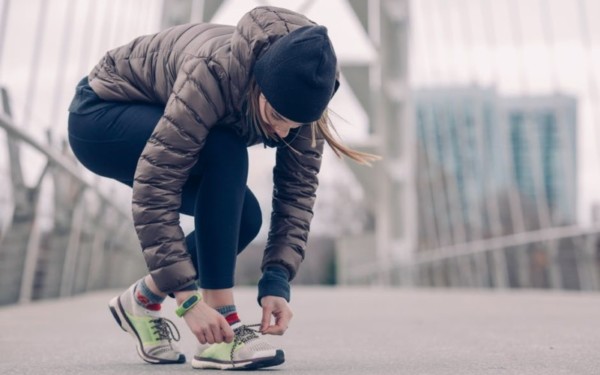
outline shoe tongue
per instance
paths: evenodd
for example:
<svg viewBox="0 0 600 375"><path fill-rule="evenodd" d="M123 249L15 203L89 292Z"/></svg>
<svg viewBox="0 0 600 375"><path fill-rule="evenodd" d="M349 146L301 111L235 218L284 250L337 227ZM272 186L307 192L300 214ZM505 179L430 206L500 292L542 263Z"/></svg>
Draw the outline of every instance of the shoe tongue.
<svg viewBox="0 0 600 375"><path fill-rule="evenodd" d="M243 324L239 321L231 325L231 328L234 330L240 328L242 325Z"/></svg>
<svg viewBox="0 0 600 375"><path fill-rule="evenodd" d="M147 317L157 318L161 317L160 311L155 310L151 310L144 308L142 308L144 315L149 316Z"/></svg>

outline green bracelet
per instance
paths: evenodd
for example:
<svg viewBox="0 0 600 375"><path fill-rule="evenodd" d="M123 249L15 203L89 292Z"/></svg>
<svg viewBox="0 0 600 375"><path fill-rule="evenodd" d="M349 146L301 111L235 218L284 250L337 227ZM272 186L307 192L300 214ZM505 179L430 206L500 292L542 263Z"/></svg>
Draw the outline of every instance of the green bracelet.
<svg viewBox="0 0 600 375"><path fill-rule="evenodd" d="M199 302L203 299L200 293L196 292L196 293L187 298L180 306L179 305L175 311L175 312L178 317L183 317L187 312L188 311Z"/></svg>

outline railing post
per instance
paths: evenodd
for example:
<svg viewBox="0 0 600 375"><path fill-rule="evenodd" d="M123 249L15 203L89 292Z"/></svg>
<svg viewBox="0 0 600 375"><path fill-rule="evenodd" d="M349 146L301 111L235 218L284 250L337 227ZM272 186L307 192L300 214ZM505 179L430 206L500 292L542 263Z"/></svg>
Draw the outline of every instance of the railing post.
<svg viewBox="0 0 600 375"><path fill-rule="evenodd" d="M25 263L22 276L21 283L19 302L23 303L32 301L34 293L35 278L38 270L38 262L40 251L41 240L42 234L38 224L39 220L36 213L34 213L35 216L33 225L27 245L25 257ZM38 191L38 198L41 193L42 184L46 176L50 166L48 162L38 178L38 181L35 186ZM36 208L38 203L36 202Z"/></svg>
<svg viewBox="0 0 600 375"><path fill-rule="evenodd" d="M600 267L600 260L597 248L600 244L597 233L589 233L580 238L575 241L576 245L577 261L578 269L580 280L581 290L596 291L600 290L600 279L599 275Z"/></svg>
<svg viewBox="0 0 600 375"><path fill-rule="evenodd" d="M523 246L514 246L512 249L515 253L517 272L518 286L522 288L527 288L531 287L530 267L531 267L530 255L529 246L524 244Z"/></svg>
<svg viewBox="0 0 600 375"><path fill-rule="evenodd" d="M563 283L559 261L560 261L559 257L558 240L549 240L544 243L548 246L547 247L548 256L550 260L549 265L549 274L550 288L555 289L560 289L563 287Z"/></svg>
<svg viewBox="0 0 600 375"><path fill-rule="evenodd" d="M65 267L69 246L71 242L73 223L73 219L75 212L75 207L85 187L68 174L57 168L53 165L52 171L54 186L54 226L51 232L46 253L40 259L45 270L43 283L40 284L39 298L49 298L58 297L64 294L64 280L68 271Z"/></svg>
<svg viewBox="0 0 600 375"><path fill-rule="evenodd" d="M82 293L87 291L88 277L91 267L92 258L95 250L94 248L97 244L96 237L97 237L96 232L100 232L104 230L101 226L102 211L102 206L98 207L93 211L90 206L90 203L92 198L91 195L87 201L86 199L86 210L87 214L83 223L80 241L80 248L76 264L73 291L74 294Z"/></svg>
<svg viewBox="0 0 600 375"><path fill-rule="evenodd" d="M107 229L106 225L108 225L106 218L107 212L107 206L104 202L100 202L100 206L97 213L94 223L95 228L93 231L93 239L89 261L87 269L86 281L84 290L89 291L95 289L95 281L101 266L103 248L106 241L106 235Z"/></svg>
<svg viewBox="0 0 600 375"><path fill-rule="evenodd" d="M62 276L60 282L60 296L64 297L72 295L78 255L81 251L81 239L86 212L86 208L84 204L84 189L80 188L73 203L74 209L68 211L72 215L68 230L68 240L62 267Z"/></svg>
<svg viewBox="0 0 600 375"><path fill-rule="evenodd" d="M0 295L0 305L17 302L20 297L23 273L27 256L27 251L31 233L34 226L36 209L39 196L39 186L30 189L25 184L21 169L20 142L7 132L6 136L14 207L10 223L6 233L0 240L0 284L2 288ZM12 118L9 95L5 88L1 86L0 91L2 108L0 112L8 118Z"/></svg>
<svg viewBox="0 0 600 375"><path fill-rule="evenodd" d="M500 248L498 249L492 250L493 268L494 271L492 281L493 279L493 287L501 289L509 287L507 264L507 260L505 252L507 248Z"/></svg>
<svg viewBox="0 0 600 375"><path fill-rule="evenodd" d="M487 262L487 253L482 253L480 254L474 254L475 269L477 270L477 276L476 280L477 284L476 287L484 288L489 286L488 278L489 272L489 268Z"/></svg>

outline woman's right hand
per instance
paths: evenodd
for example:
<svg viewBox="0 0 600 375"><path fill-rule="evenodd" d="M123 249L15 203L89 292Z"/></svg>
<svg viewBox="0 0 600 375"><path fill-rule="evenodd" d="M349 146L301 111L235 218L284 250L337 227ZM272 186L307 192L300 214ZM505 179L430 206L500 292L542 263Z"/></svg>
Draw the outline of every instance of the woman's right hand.
<svg viewBox="0 0 600 375"><path fill-rule="evenodd" d="M209 344L225 342L229 343L233 341L234 333L231 327L223 316L218 312L203 301L200 301L185 313L183 317L186 323L201 344ZM176 292L175 295L178 305L196 292L190 291L183 291L181 292Z"/></svg>

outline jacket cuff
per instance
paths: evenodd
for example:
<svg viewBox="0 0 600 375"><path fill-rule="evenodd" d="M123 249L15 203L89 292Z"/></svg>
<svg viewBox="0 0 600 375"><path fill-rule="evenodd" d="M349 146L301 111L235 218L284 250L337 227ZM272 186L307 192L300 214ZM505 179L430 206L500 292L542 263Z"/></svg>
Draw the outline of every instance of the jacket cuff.
<svg viewBox="0 0 600 375"><path fill-rule="evenodd" d="M199 289L197 283L198 282L194 282L190 284L172 292L168 293L168 296L172 298L175 298L175 292L188 291L195 291Z"/></svg>
<svg viewBox="0 0 600 375"><path fill-rule="evenodd" d="M263 271L272 266L284 267L288 272L288 280L293 280L303 260L303 253L302 255L290 246L279 246L281 245L269 244L265 250L261 267Z"/></svg>
<svg viewBox="0 0 600 375"><path fill-rule="evenodd" d="M196 271L191 260L187 259L172 264L155 269L150 271L151 276L159 289L164 293L170 294L175 291L178 291L196 284Z"/></svg>
<svg viewBox="0 0 600 375"><path fill-rule="evenodd" d="M190 284L181 288L177 289L176 292L185 291L194 291L199 289L197 284L198 283L194 282Z"/></svg>
<svg viewBox="0 0 600 375"><path fill-rule="evenodd" d="M265 269L261 279L258 284L258 296L257 301L260 306L261 304L261 299L266 296L275 296L284 298L288 302L290 302L290 295L289 272L286 267L279 265L269 265Z"/></svg>

